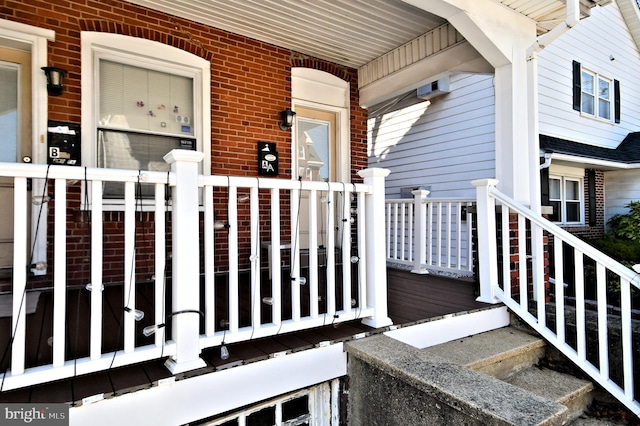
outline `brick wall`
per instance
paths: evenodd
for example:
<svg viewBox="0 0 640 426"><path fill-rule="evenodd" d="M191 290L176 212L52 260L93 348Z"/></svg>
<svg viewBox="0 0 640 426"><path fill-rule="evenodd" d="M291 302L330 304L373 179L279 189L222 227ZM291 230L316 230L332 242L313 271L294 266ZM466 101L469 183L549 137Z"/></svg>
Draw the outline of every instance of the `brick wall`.
<svg viewBox="0 0 640 426"><path fill-rule="evenodd" d="M81 119L81 80L80 39L81 31L96 31L122 34L162 42L203 57L211 62L211 170L212 174L257 176L257 160L256 145L258 141L277 142L280 159L280 178L291 179L291 133L279 129L279 111L291 106L291 84L290 71L292 66L303 66L323 70L349 81L351 89L351 169L353 182L360 182L357 171L367 167L366 143L366 111L358 106L357 71L314 58L295 59L298 55L285 49L118 0L27 0L0 2L0 18L56 31L56 39L48 46L49 64L69 70L65 81L65 93L57 97L49 97L48 119L79 123ZM80 190L70 190L69 206L75 213L69 223L71 251L69 261L70 283L81 282L89 269L87 255L87 223L79 220ZM109 274L121 274L122 260L109 263L108 253L116 254L120 248L116 242L105 253L105 283ZM117 230L122 219L121 214L106 214L105 231ZM138 243L143 245L145 239L153 242L153 228L138 232ZM216 239L217 255L221 260L225 256L226 242L224 238ZM248 222L248 212L240 211L238 220ZM116 234L104 237L109 241L118 241ZM215 201L223 201L226 194L218 193ZM281 225L284 233L289 228L286 219ZM141 269L139 278L149 274ZM224 220L225 211L217 212ZM282 203L288 203L287 197L282 197Z"/></svg>

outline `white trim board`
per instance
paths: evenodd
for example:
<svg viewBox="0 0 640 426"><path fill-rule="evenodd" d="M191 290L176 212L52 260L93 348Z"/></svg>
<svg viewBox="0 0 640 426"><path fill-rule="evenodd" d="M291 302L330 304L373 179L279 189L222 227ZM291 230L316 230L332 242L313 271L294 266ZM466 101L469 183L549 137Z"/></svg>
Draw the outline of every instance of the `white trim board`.
<svg viewBox="0 0 640 426"><path fill-rule="evenodd" d="M403 342L419 349L422 349L444 343L457 339L508 326L510 323L510 317L506 306L502 306L497 308L482 310L466 314L446 316L440 319L385 332L384 334L392 338Z"/></svg>
<svg viewBox="0 0 640 426"><path fill-rule="evenodd" d="M81 425L108 426L124 422L128 424L179 425L208 417L324 382L346 375L347 358L341 342L330 345L270 359L177 381L172 381L143 390L107 399L96 398L97 402L71 408L69 413L70 425Z"/></svg>

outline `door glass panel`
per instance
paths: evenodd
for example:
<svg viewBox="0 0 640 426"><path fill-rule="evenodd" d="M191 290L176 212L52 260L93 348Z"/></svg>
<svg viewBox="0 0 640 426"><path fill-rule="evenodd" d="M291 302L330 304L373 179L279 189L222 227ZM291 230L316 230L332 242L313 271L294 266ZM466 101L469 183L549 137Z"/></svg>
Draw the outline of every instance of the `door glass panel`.
<svg viewBox="0 0 640 426"><path fill-rule="evenodd" d="M17 149L18 145L18 85L19 71L17 66L10 64L0 63L0 87L3 87L0 91L0 132L3 140L0 146L0 161L5 162L15 162L18 155Z"/></svg>
<svg viewBox="0 0 640 426"><path fill-rule="evenodd" d="M329 140L330 124L326 122L304 118L298 119L298 157L299 175L303 180L322 181L330 181L330 151Z"/></svg>

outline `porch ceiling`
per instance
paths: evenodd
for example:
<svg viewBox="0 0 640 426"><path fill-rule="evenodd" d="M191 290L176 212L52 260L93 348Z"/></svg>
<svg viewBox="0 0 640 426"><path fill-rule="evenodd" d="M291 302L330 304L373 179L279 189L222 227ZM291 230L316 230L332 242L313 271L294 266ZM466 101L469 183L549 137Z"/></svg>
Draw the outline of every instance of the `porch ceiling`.
<svg viewBox="0 0 640 426"><path fill-rule="evenodd" d="M444 19L399 0L128 0L133 3L292 50L349 67L358 68L388 52L445 23ZM539 22L539 33L547 32L565 18L566 0L491 0L497 1Z"/></svg>

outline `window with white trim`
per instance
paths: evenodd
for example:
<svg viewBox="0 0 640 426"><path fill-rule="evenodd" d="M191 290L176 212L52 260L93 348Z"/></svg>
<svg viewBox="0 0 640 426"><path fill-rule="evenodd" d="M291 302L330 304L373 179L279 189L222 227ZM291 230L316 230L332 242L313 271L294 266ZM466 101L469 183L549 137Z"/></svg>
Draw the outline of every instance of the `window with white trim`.
<svg viewBox="0 0 640 426"><path fill-rule="evenodd" d="M562 176L549 176L549 202L553 209L553 213L550 218L554 222L567 225L584 224L584 211L583 182L581 178Z"/></svg>
<svg viewBox="0 0 640 426"><path fill-rule="evenodd" d="M153 41L113 34L82 32L82 103L83 107L82 142L82 165L109 168L129 169L147 171L169 171L169 166L162 158L173 149L191 149L204 152L206 158L201 171L210 173L210 63L204 59L182 50ZM122 185L113 184L104 186L104 198L121 198L123 193Z"/></svg>
<svg viewBox="0 0 640 426"><path fill-rule="evenodd" d="M608 121L613 121L620 124L620 84L618 80L614 80L597 73L584 68L579 62L573 60L573 109L579 111L585 115Z"/></svg>

